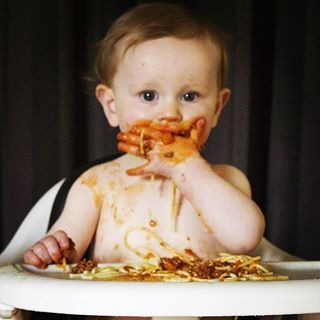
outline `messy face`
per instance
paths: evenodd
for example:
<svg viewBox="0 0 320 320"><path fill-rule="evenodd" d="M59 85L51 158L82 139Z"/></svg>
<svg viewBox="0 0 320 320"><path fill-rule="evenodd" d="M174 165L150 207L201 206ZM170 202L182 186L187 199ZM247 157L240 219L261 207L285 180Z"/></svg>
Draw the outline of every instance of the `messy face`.
<svg viewBox="0 0 320 320"><path fill-rule="evenodd" d="M129 48L119 62L117 70L113 80L112 90L114 111L121 131L125 131L140 121L150 121L154 123L164 124L191 123L197 119L204 119L205 123L202 140L203 144L208 136L212 127L215 126L222 107L221 92L218 87L218 76L219 54L214 46L206 41L196 40L183 40L169 37L144 42Z"/></svg>

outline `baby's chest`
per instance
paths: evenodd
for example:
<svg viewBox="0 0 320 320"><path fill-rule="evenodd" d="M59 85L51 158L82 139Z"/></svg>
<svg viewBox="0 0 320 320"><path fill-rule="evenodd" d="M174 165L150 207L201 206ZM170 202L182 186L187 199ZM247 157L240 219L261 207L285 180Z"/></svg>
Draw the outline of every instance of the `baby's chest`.
<svg viewBox="0 0 320 320"><path fill-rule="evenodd" d="M154 181L144 180L128 185L120 185L114 194L109 196L108 200L104 204L102 215L104 216L106 223L116 228L126 228L142 226L151 230L172 235L183 234L187 237L193 235L212 234L213 232L205 222L201 215L181 193L174 183L170 180L158 179Z"/></svg>
<svg viewBox="0 0 320 320"><path fill-rule="evenodd" d="M145 257L170 256L178 254L193 254L207 258L215 254L217 246L214 240L213 232L201 216L192 206L188 200L181 195L178 189L171 181L146 182L122 186L109 195L105 202L101 213L101 217L97 231L95 250L96 259L115 261L134 260Z"/></svg>

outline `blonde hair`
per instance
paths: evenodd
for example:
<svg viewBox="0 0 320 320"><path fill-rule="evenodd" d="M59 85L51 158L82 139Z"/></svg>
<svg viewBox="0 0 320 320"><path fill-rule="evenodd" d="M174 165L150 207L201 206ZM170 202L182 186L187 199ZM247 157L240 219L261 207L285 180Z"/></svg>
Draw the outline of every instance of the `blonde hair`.
<svg viewBox="0 0 320 320"><path fill-rule="evenodd" d="M205 19L196 15L196 14L184 7L176 4L155 3L140 5L135 7L118 18L109 29L106 35L98 44L98 50L94 66L94 79L95 85L102 83L111 87L113 78L116 72L120 57L117 50L122 40L126 39L126 46L123 51L123 55L132 46L149 40L153 40L169 36L181 39L192 39L209 40L216 46L220 57L218 75L218 84L220 88L226 83L228 71L228 53L225 34Z"/></svg>

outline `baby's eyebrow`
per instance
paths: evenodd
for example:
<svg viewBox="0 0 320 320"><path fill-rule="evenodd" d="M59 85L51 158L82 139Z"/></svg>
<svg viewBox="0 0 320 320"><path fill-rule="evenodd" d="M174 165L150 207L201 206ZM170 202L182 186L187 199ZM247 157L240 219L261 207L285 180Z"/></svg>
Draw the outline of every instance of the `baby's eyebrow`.
<svg viewBox="0 0 320 320"><path fill-rule="evenodd" d="M150 81L146 81L141 83L142 86L147 87L151 87L156 86L158 82L156 80L152 80Z"/></svg>
<svg viewBox="0 0 320 320"><path fill-rule="evenodd" d="M147 89L152 89L157 87L157 83L152 81L147 81L149 82L144 82L138 83L140 82L135 82L131 84L128 85L128 88L131 90L135 90L140 89L138 90Z"/></svg>
<svg viewBox="0 0 320 320"><path fill-rule="evenodd" d="M208 86L207 84L193 83L188 83L184 85L183 85L181 89L181 91L196 90L202 90L207 88Z"/></svg>

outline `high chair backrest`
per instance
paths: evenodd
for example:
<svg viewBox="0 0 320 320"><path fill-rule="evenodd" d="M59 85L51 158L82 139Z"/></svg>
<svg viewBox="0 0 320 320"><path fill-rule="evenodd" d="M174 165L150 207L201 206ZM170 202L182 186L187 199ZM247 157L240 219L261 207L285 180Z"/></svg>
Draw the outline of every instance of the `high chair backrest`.
<svg viewBox="0 0 320 320"><path fill-rule="evenodd" d="M46 234L48 228L52 206L58 192L63 184L64 180L62 180L57 183L42 196L29 212L21 224L13 237L5 249L0 256L0 266L8 264L13 263L21 262L23 252Z"/></svg>

